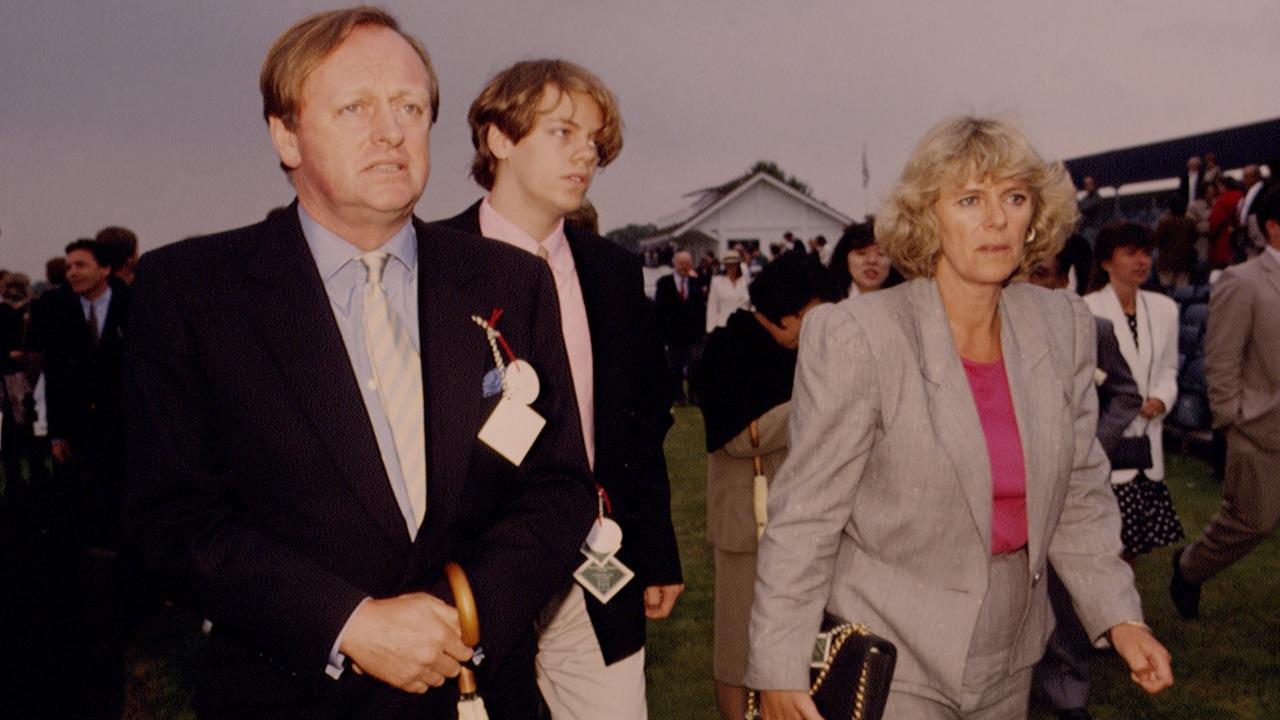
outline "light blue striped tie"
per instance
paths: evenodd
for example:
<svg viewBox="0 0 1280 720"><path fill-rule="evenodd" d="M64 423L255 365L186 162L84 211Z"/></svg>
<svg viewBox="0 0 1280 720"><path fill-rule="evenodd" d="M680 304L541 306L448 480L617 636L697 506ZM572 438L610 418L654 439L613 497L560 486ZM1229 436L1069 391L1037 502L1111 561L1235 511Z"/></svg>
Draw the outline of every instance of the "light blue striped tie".
<svg viewBox="0 0 1280 720"><path fill-rule="evenodd" d="M364 316L366 343L380 400L391 428L395 447L413 515L413 523L409 530L411 537L415 537L425 515L426 505L426 480L424 408L420 356L413 346L408 333L391 307L382 284L382 274L389 256L387 252L375 251L360 255L359 259L367 271L364 292Z"/></svg>

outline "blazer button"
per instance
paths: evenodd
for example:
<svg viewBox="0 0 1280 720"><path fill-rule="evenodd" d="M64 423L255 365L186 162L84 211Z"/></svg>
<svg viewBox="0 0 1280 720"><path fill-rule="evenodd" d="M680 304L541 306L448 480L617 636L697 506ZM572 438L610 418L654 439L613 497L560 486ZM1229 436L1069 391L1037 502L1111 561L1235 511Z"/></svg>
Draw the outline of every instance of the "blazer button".
<svg viewBox="0 0 1280 720"><path fill-rule="evenodd" d="M1037 584L1042 578L1042 571L1038 571L1033 574L1032 581L1033 585Z"/></svg>

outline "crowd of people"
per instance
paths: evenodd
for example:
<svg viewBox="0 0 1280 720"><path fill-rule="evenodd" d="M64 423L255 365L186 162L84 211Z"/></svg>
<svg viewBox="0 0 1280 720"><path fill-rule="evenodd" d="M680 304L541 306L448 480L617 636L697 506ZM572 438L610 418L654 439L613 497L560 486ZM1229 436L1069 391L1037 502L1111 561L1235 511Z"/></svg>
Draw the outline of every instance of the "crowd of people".
<svg viewBox="0 0 1280 720"><path fill-rule="evenodd" d="M122 365L133 268L137 258L137 237L125 227L106 227L94 237L75 240L66 246L64 256L48 261L45 280L33 285L24 274L0 272L5 302L0 308L0 350L4 357L3 420L4 521L11 550L5 573L13 581L12 608L26 611L4 613L6 637L36 637L44 652L26 654L10 676L17 686L37 689L15 700L16 708L29 708L19 699L36 697L50 713L81 717L118 717L124 706L126 624L150 599L132 561L121 553L121 508L125 476ZM60 690L63 677L70 677L81 692L70 694Z"/></svg>
<svg viewBox="0 0 1280 720"><path fill-rule="evenodd" d="M786 237L765 255L747 242L699 258L679 248L648 301L639 258L600 237L586 195L596 171L619 157L623 124L613 92L586 68L558 59L520 61L493 76L468 111L480 199L454 217L426 224L412 215L427 183L427 143L440 100L428 51L386 11L364 7L316 13L283 32L266 54L260 86L269 139L298 199L249 227L171 244L138 259L136 235L119 226L69 244L41 282L0 270L0 353L5 532L29 553L7 559L6 576L21 578L4 634L44 647L3 670L24 689L11 707L57 717L119 719L124 706L124 649L130 627L167 599L202 615L208 655L194 703L200 717L453 718L462 697L452 678L473 667L492 718L646 718L645 623L669 617L684 589L663 446L673 403L699 406L707 434L707 535L714 551L714 694L722 718L743 718L754 687L765 720L820 718L807 690L814 635L838 619L864 623L898 647L886 719L1024 717L1033 687L1066 719L1086 718L1093 648L1113 646L1142 690L1159 692L1174 682L1169 654L1145 624L1131 569L1136 558L1185 537L1164 477L1163 423L1180 393L1179 290L1211 284L1204 356L1210 409L1226 446L1223 506L1201 535L1174 555L1169 595L1183 617L1198 616L1200 586L1258 544L1280 521L1274 478L1280 470L1280 192L1256 165L1244 168L1239 186L1209 156L1193 160L1167 216L1154 227L1107 217L1091 177L1078 194L1062 165L1044 161L1020 131L1001 121L968 117L945 120L924 135L879 214L836 239ZM445 578L447 562L466 572L475 602L458 601ZM467 607L479 614L481 647L462 642Z"/></svg>

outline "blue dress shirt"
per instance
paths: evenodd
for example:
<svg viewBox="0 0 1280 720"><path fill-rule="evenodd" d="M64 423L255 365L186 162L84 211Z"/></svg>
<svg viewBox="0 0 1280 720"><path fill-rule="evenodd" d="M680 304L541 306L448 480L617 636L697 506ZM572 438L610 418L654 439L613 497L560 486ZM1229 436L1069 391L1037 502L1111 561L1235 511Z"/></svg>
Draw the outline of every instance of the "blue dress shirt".
<svg viewBox="0 0 1280 720"><path fill-rule="evenodd" d="M365 267L357 258L364 251L319 225L299 204L298 210L303 232L322 279L371 423L387 475L407 528L413 528L413 514L389 422L379 397L365 338L363 298L366 275ZM417 294L417 243L412 224L408 222L380 248L391 255L381 277L389 304L407 330L414 348L420 352Z"/></svg>
<svg viewBox="0 0 1280 720"><path fill-rule="evenodd" d="M389 422L379 397L365 338L363 297L366 278L365 266L356 258L364 251L316 223L299 204L298 211L303 233L319 272L341 335L371 423L386 473L409 534L415 531L413 514ZM414 348L420 353L418 307L417 238L410 221L380 248L390 254L382 275L382 283L390 306L406 329ZM333 643L325 672L335 680L343 674L345 657L339 650L346 628L345 624Z"/></svg>

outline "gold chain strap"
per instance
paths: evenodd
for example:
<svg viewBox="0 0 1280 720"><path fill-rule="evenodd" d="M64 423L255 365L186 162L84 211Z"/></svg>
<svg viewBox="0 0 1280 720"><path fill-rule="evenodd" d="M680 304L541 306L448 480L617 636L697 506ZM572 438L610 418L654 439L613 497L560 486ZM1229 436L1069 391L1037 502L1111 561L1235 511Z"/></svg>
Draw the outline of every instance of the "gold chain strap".
<svg viewBox="0 0 1280 720"><path fill-rule="evenodd" d="M827 660L809 689L810 696L814 695L824 683L830 670L830 660L836 656L847 639L855 634L866 637L871 634L867 627L860 623L846 623L831 629L832 641L827 654ZM860 672L855 697L855 704L851 720L862 720L866 696L867 685L869 680L870 662L864 659ZM745 716L747 720L757 720L761 717L758 705L758 692L749 690L747 698L747 707ZM879 653L878 649L870 648L869 653Z"/></svg>

